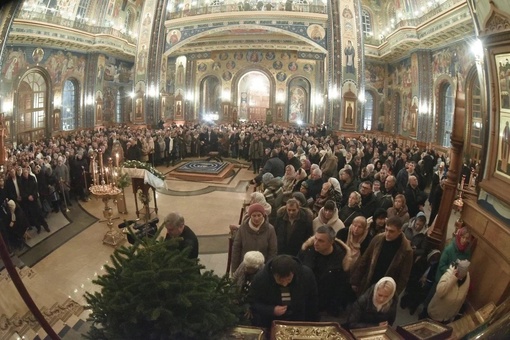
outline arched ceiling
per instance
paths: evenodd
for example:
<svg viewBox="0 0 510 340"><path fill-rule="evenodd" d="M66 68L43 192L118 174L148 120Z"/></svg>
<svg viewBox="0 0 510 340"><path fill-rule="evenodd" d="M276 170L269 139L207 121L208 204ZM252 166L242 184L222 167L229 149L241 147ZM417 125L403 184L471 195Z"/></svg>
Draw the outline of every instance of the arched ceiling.
<svg viewBox="0 0 510 340"><path fill-rule="evenodd" d="M279 30L272 30L264 28L238 27L223 29L210 34L203 34L194 39L189 39L189 42L185 42L173 50L172 54L178 55L187 53L208 51L215 50L264 49L289 50L295 50L319 53L325 53L324 49L305 38Z"/></svg>

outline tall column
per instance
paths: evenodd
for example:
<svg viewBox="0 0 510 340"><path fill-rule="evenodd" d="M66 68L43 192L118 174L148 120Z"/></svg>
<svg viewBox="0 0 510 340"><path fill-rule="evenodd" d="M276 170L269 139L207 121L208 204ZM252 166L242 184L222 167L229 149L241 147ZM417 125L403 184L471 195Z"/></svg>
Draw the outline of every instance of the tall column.
<svg viewBox="0 0 510 340"><path fill-rule="evenodd" d="M3 113L0 113L0 165L4 165L6 160L5 157L6 157L5 150L5 132L4 117Z"/></svg>
<svg viewBox="0 0 510 340"><path fill-rule="evenodd" d="M144 2L143 9L140 19L139 36L137 44L137 55L136 55L134 84L137 84L135 92L140 93L135 104L135 116L134 123L139 124L143 123L154 124L154 119L155 111L159 106L159 78L153 70L157 67L159 69L160 58L157 57L158 53L157 47L158 47L159 27L161 18L157 17L158 0L149 0ZM143 98L143 102L139 101Z"/></svg>
<svg viewBox="0 0 510 340"><path fill-rule="evenodd" d="M343 1L337 0L331 0L331 9L328 13L332 37L331 46L328 46L328 51L331 57L329 59L329 101L332 125L332 129L347 129L353 131L360 131L361 118L359 114L361 111L356 99L354 103L350 102L350 107L348 101L344 95L352 93L359 99L359 92L364 90L364 86L361 85L363 70L362 56L363 56L361 29L361 22L360 18L361 12L360 2L352 0ZM346 116L347 108L354 108L352 123L348 123L352 120L350 119L346 122Z"/></svg>
<svg viewBox="0 0 510 340"><path fill-rule="evenodd" d="M428 241L432 248L442 249L444 245L448 223L451 214L453 203L457 193L457 186L459 181L462 164L462 155L464 140L465 114L465 93L459 90L458 80L457 85L453 124L453 129L451 139L450 160L450 164L438 214L431 233L428 237Z"/></svg>

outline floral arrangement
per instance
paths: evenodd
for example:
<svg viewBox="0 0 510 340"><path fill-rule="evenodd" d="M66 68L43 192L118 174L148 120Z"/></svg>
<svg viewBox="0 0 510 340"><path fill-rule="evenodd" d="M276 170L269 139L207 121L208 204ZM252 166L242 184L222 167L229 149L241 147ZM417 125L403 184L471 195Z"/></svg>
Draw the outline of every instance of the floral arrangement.
<svg viewBox="0 0 510 340"><path fill-rule="evenodd" d="M121 171L121 173L117 178L115 182L115 186L116 186L120 189L124 189L129 186L131 182L128 174L126 173L122 173Z"/></svg>
<svg viewBox="0 0 510 340"><path fill-rule="evenodd" d="M165 180L165 176L158 170L152 166L153 165L147 163L134 160L128 160L123 163L123 167L128 168L143 169L148 171L155 176L160 179L164 181Z"/></svg>
<svg viewBox="0 0 510 340"><path fill-rule="evenodd" d="M138 190L137 194L140 201L144 206L148 206L151 200L151 198L149 194L144 194L142 190Z"/></svg>

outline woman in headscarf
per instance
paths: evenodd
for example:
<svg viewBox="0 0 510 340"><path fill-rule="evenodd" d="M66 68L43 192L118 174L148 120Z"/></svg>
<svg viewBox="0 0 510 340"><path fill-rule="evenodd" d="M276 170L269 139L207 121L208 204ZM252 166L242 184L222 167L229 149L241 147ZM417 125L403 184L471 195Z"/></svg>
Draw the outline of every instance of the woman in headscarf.
<svg viewBox="0 0 510 340"><path fill-rule="evenodd" d="M9 200L6 204L6 208L1 216L2 224L2 229L5 230L8 237L8 243L11 247L10 251L17 249L22 249L24 246L24 237L27 230L28 230L29 224L28 220L21 208L15 201Z"/></svg>
<svg viewBox="0 0 510 340"><path fill-rule="evenodd" d="M277 245L276 234L273 226L268 221L264 208L261 204L256 203L249 206L248 211L248 218L243 221L236 233L232 249L232 272L235 272L243 260L245 254L249 251L257 251L261 252L266 260L272 259L277 253Z"/></svg>
<svg viewBox="0 0 510 340"><path fill-rule="evenodd" d="M336 178L332 177L331 176L328 180L329 183L331 183L331 189L333 190L332 195L333 193L333 197L338 209L340 210L340 208L342 197L342 192L340 183Z"/></svg>
<svg viewBox="0 0 510 340"><path fill-rule="evenodd" d="M301 187L301 184L305 181L307 180L308 175L306 171L301 168L297 170L296 175L296 181L294 186L292 190L294 192L299 192Z"/></svg>
<svg viewBox="0 0 510 340"><path fill-rule="evenodd" d="M395 294L396 290L396 282L390 277L382 277L375 285L370 288L362 295L361 295L353 305L348 318L347 325L349 329L392 325L396 317L398 298Z"/></svg>
<svg viewBox="0 0 510 340"><path fill-rule="evenodd" d="M357 191L353 191L349 196L347 204L339 211L339 216L342 221L346 227L350 226L355 217L362 215L361 210L361 196Z"/></svg>
<svg viewBox="0 0 510 340"><path fill-rule="evenodd" d="M406 237L410 242L413 250L414 260L416 261L417 257L423 256L426 254L427 238L427 226L426 224L427 222L425 214L423 212L419 212L416 217L414 217L407 223L402 227L403 232Z"/></svg>
<svg viewBox="0 0 510 340"><path fill-rule="evenodd" d="M296 177L296 171L293 165L287 165L285 168L285 173L282 179L283 184L282 189L284 193L285 196L290 196L293 190L297 180Z"/></svg>
<svg viewBox="0 0 510 340"><path fill-rule="evenodd" d="M431 319L445 323L452 321L457 314L458 314L464 303L470 286L470 278L468 270L470 263L468 260L461 260L450 266L442 276L436 287L436 291L428 307L428 314Z"/></svg>
<svg viewBox="0 0 510 340"><path fill-rule="evenodd" d="M400 194L398 194L397 196L396 194L394 201L393 206L387 209L387 217L389 218L394 216L398 216L401 220L403 225L404 224L408 222L409 222L410 217L408 211L408 209L406 203L406 199L404 195Z"/></svg>
<svg viewBox="0 0 510 340"><path fill-rule="evenodd" d="M338 216L338 210L334 201L328 200L320 210L317 216L313 221L313 228L314 232L321 226L326 225L330 226L337 232L345 227L343 223Z"/></svg>
<svg viewBox="0 0 510 340"><path fill-rule="evenodd" d="M446 272L451 264L459 260L471 260L471 252L472 236L470 232L465 226L456 231L454 240L453 240L444 248L440 258L438 267L435 278L435 282L424 302L424 307L422 311L419 315L420 319L428 317L428 307L430 302L436 291L437 285L441 278Z"/></svg>
<svg viewBox="0 0 510 340"><path fill-rule="evenodd" d="M272 208L270 204L268 203L267 202L265 196L260 192L253 192L250 196L250 205L256 203L257 203L261 204L264 208L265 212L267 216L271 214Z"/></svg>
<svg viewBox="0 0 510 340"><path fill-rule="evenodd" d="M356 261L361 257L367 248L370 243L371 239L368 234L367 219L363 216L359 216L354 218L350 226L339 230L337 234L337 238L338 238L347 244L347 245L351 250L351 268Z"/></svg>
<svg viewBox="0 0 510 340"><path fill-rule="evenodd" d="M350 250L346 256L350 256L350 261L349 272L353 269L356 262L364 253L370 244L371 238L368 232L369 230L365 216L357 216L352 222L350 226L339 230L336 237L344 242ZM356 292L348 285L344 294L345 298L344 305L351 305L358 297Z"/></svg>
<svg viewBox="0 0 510 340"><path fill-rule="evenodd" d="M311 165L310 160L309 160L305 157L300 159L301 165L301 169L303 169L309 176L310 170Z"/></svg>
<svg viewBox="0 0 510 340"><path fill-rule="evenodd" d="M446 271L449 268L450 264L458 260L471 260L471 250L472 236L470 232L466 227L461 227L457 232L453 241L445 247L441 255L438 268L436 275L436 282L439 282L440 278Z"/></svg>

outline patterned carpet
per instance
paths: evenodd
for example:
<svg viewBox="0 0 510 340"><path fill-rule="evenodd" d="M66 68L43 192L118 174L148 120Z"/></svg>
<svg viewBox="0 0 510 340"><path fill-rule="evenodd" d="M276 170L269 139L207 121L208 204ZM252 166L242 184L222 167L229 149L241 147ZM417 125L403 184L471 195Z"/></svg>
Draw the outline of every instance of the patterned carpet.
<svg viewBox="0 0 510 340"><path fill-rule="evenodd" d="M228 166L229 162L216 162L201 160L196 160L192 161L186 162L182 165L181 165L174 170L173 171L184 173L189 173L212 174L218 174Z"/></svg>

